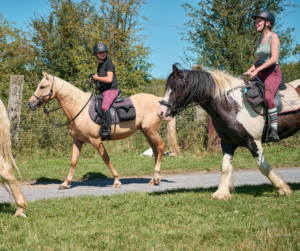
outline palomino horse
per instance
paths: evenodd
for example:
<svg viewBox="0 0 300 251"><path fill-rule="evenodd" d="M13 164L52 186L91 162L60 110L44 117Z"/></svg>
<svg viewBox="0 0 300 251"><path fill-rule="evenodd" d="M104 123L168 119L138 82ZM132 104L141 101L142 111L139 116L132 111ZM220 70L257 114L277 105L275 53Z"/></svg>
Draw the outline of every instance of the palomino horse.
<svg viewBox="0 0 300 251"><path fill-rule="evenodd" d="M7 182L11 190L17 205L17 210L15 216L19 215L25 217L27 216L23 213L23 209L27 207L27 203L21 190L20 191L20 186L13 173L12 166L16 169L20 177L20 173L18 168L12 155L11 148L10 124L6 110L4 104L0 99L0 174L6 183Z"/></svg>
<svg viewBox="0 0 300 251"><path fill-rule="evenodd" d="M170 121L172 117L176 114L178 108L182 108L193 102L199 103L202 108L211 116L215 129L221 139L223 155L223 159L221 180L218 189L211 197L225 200L231 198L230 190L234 188L232 174L233 170L232 163L232 159L235 151L238 146L242 146L249 149L257 164L260 170L271 182L280 196L289 196L292 192L290 188L268 164L263 152L262 143L264 143L265 135L264 128L266 117L256 114L245 99L242 90L236 86L243 85L243 80L231 76L219 71L213 71L199 70L195 71L183 70L178 69L176 65L173 65L173 71L167 79L165 95L157 114L163 120ZM278 130L280 139L286 138L296 133L300 128L300 112L291 112L283 115L278 115ZM300 79L289 83L300 92Z"/></svg>
<svg viewBox="0 0 300 251"><path fill-rule="evenodd" d="M155 158L155 167L154 176L149 183L149 185L157 184L161 181L160 171L160 167L163 154L165 148L165 144L159 136L159 129L162 122L156 117L156 112L159 107L159 101L163 99L153 95L140 93L130 97L136 109L136 120L122 122L112 126L112 140L120 140L128 137L138 130L141 130L153 151ZM44 77L39 84L34 94L27 103L28 109L35 110L50 99L57 99L69 121L76 116L88 101L90 97L91 93L86 93L67 82L57 77L55 77L43 72ZM84 142L91 143L98 152L111 171L114 178L113 188L120 187L119 175L111 163L108 155L99 135L100 126L94 123L90 118L88 112L88 106L86 106L76 119L67 125L70 136L73 138L73 151L70 170L66 180L60 185L59 189L67 189L69 184L71 184L76 165ZM175 121L169 126L168 131L171 135L168 135L170 147L180 154L176 139Z"/></svg>

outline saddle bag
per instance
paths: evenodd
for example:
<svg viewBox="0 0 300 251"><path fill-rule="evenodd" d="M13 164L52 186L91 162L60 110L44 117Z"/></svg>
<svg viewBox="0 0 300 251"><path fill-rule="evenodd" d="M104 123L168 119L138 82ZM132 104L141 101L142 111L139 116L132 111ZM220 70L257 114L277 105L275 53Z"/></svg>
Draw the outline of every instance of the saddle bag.
<svg viewBox="0 0 300 251"><path fill-rule="evenodd" d="M245 92L245 96L247 100L251 106L251 107L255 107L263 103L264 102L264 98L260 91L258 87L253 84L252 84L248 82L243 89L248 91Z"/></svg>
<svg viewBox="0 0 300 251"><path fill-rule="evenodd" d="M133 105L123 105L119 107L116 107L116 111L119 117L120 122L124 121L133 120L136 118L136 113L135 109Z"/></svg>

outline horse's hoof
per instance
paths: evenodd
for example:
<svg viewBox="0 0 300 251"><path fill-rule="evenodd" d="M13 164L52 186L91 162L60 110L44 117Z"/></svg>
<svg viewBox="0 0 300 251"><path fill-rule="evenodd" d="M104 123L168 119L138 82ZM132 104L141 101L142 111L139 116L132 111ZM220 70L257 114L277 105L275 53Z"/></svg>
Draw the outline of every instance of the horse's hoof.
<svg viewBox="0 0 300 251"><path fill-rule="evenodd" d="M161 176L159 176L159 177L154 179L154 184L157 185L159 184L161 180Z"/></svg>
<svg viewBox="0 0 300 251"><path fill-rule="evenodd" d="M58 190L62 190L67 189L69 188L65 186L60 185L62 186L59 186Z"/></svg>
<svg viewBox="0 0 300 251"><path fill-rule="evenodd" d="M288 197L292 194L292 190L289 188L284 188L286 189L281 189L277 190L278 197L279 196L284 196Z"/></svg>
<svg viewBox="0 0 300 251"><path fill-rule="evenodd" d="M231 199L231 197L230 193L226 194L223 194L217 191L218 192L213 193L210 198L212 200L216 199L221 200L227 200Z"/></svg>
<svg viewBox="0 0 300 251"><path fill-rule="evenodd" d="M114 183L113 188L117 188L121 187L122 183L120 182L116 182L118 183Z"/></svg>
<svg viewBox="0 0 300 251"><path fill-rule="evenodd" d="M25 218L27 217L23 212L23 208L18 208L14 215L14 217L21 216Z"/></svg>

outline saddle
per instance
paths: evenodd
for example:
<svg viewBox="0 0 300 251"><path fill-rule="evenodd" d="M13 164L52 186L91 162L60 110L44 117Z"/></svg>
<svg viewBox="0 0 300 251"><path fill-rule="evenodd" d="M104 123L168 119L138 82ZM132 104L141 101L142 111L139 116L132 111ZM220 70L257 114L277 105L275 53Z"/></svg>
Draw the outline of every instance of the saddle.
<svg viewBox="0 0 300 251"><path fill-rule="evenodd" d="M297 91L292 85L283 83L285 79L282 75L282 80L280 85L275 95L274 100L275 105L277 109L277 114L281 114L298 110L300 109L300 97ZM266 107L266 103L264 97L264 83L256 79L250 79L246 84L244 88L245 97L250 105L254 111L260 115L265 116L267 115Z"/></svg>
<svg viewBox="0 0 300 251"><path fill-rule="evenodd" d="M130 98L123 98L122 95L122 91L119 91L119 92L116 98L109 109L111 114L112 124L114 124L125 121L132 120L136 118L136 113L135 108ZM93 122L97 123L95 124L103 125L103 119L102 108L103 96L101 95L94 95L91 99L91 100L89 108L89 115Z"/></svg>

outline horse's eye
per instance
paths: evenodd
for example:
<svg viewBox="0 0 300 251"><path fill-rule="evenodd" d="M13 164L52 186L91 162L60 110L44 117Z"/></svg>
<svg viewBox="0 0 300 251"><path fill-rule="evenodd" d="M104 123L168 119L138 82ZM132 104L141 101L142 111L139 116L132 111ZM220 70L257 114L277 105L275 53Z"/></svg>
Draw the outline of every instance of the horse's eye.
<svg viewBox="0 0 300 251"><path fill-rule="evenodd" d="M40 89L44 89L45 87L44 86L40 86Z"/></svg>
<svg viewBox="0 0 300 251"><path fill-rule="evenodd" d="M174 88L171 90L175 92L176 90L176 88Z"/></svg>

